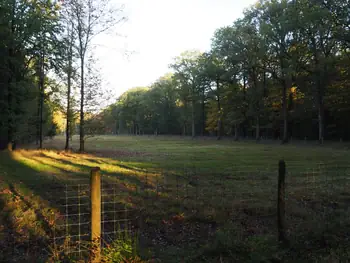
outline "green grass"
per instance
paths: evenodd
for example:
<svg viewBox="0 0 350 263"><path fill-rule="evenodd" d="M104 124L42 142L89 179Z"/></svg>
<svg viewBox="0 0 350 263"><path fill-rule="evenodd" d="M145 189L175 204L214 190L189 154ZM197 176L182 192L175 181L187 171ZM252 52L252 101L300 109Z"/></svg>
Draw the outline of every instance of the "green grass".
<svg viewBox="0 0 350 263"><path fill-rule="evenodd" d="M128 162L139 168L146 168L183 169L183 167L195 167L210 172L220 170L225 171L234 168L245 170L266 169L276 170L277 163L280 159L284 159L289 167L294 170L300 168L303 172L306 169L314 169L318 168L320 161L330 166L340 166L349 164L350 153L347 149L310 145L301 143L293 145L281 145L277 143L263 143L257 144L253 142L236 142L228 140L219 141L206 139L206 140L175 137L165 137L141 136L137 137L129 136L98 136L89 139L86 144L86 148L88 152L97 152L105 156L116 157L120 160ZM64 144L64 137L58 137L53 141L47 142L47 146L61 149ZM79 149L78 138L74 137L73 144L73 149Z"/></svg>
<svg viewBox="0 0 350 263"><path fill-rule="evenodd" d="M347 258L349 218L349 176L350 152L337 144L320 146L301 143L286 145L273 143L234 142L229 140L191 139L178 137L116 136L97 136L86 141L86 154L68 153L62 152L65 138L61 137L46 141L44 145L48 150L19 150L12 153L0 152L0 174L1 208L6 208L6 212L1 213L0 223L6 227L0 229L0 237L9 238L15 232L15 237L12 242L22 248L13 260L24 260L25 255L40 255L44 258L39 236L51 236L52 216L64 214L57 199L63 192L59 186L74 180L87 181L91 167L99 166L104 177L111 185L117 184L119 203L128 207L133 224L139 229L139 255L144 258L156 258L164 262L257 262L275 260L286 262L330 262ZM288 248L281 248L276 239L277 164L280 159L284 159L287 165L286 190L286 208L287 234L291 244ZM74 150L78 148L78 138L74 137L72 144ZM12 252L7 249L3 255L7 259ZM22 245L36 241L37 246ZM48 237L44 242L50 248ZM22 236L21 229L25 229L26 235Z"/></svg>

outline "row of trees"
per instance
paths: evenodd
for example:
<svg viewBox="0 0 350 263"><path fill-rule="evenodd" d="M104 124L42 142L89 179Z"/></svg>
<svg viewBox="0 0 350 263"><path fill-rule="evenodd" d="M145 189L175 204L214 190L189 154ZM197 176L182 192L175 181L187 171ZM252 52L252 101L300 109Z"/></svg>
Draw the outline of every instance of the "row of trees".
<svg viewBox="0 0 350 263"><path fill-rule="evenodd" d="M342 0L267 0L259 2L245 12L243 18L237 20L230 26L219 28L212 39L212 46L210 52L202 53L193 50L185 52L175 59L170 66L173 72L162 77L149 87L131 89L122 95L117 101L102 112L98 121L104 124L108 132L140 134L144 133L197 135L216 134L219 139L222 135L247 136L254 136L258 141L262 136L279 138L286 143L290 137L316 139L321 142L325 139L350 139L350 127L348 119L350 112L350 2Z"/></svg>
<svg viewBox="0 0 350 263"><path fill-rule="evenodd" d="M109 30L125 18L121 14L122 8L114 8L108 0L67 0L63 1L49 0L1 0L0 5L0 149L8 147L12 148L17 142L30 142L36 139L41 149L44 136L53 135L65 128L67 138L65 148L69 149L69 139L79 112L80 150L84 152L85 128L86 111L91 116L95 109L96 100L101 99L101 80L97 71L94 67L93 46L93 38L99 34ZM61 123L65 119L66 125ZM62 111L65 116L61 116Z"/></svg>

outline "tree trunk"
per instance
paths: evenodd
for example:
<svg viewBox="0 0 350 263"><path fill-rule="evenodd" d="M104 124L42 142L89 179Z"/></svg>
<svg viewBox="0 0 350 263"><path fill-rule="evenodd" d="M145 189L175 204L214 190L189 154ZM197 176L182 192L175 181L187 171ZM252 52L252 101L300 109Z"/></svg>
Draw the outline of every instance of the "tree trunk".
<svg viewBox="0 0 350 263"><path fill-rule="evenodd" d="M246 104L247 96L247 83L246 79L247 79L245 75L243 77L243 112L244 120L242 124L243 126L243 135L244 139L246 138L247 134L247 129L246 125L247 121L247 107L246 109L247 102Z"/></svg>
<svg viewBox="0 0 350 263"><path fill-rule="evenodd" d="M239 131L238 132L239 128L238 130L239 126L238 124L235 124L235 135L234 140L237 141L239 140L239 133L238 135Z"/></svg>
<svg viewBox="0 0 350 263"><path fill-rule="evenodd" d="M221 111L220 93L220 85L219 80L216 81L217 87L217 105L218 115L217 132L217 140L220 140L221 138L221 130L222 126L221 115L222 114Z"/></svg>
<svg viewBox="0 0 350 263"><path fill-rule="evenodd" d="M126 128L124 128L124 124L121 116L123 115L119 114L119 121L118 134L124 134L127 132L123 130Z"/></svg>
<svg viewBox="0 0 350 263"><path fill-rule="evenodd" d="M192 125L192 138L196 137L195 136L195 103L193 99L192 100L192 107L191 111Z"/></svg>
<svg viewBox="0 0 350 263"><path fill-rule="evenodd" d="M322 144L323 144L324 134L324 111L323 96L320 94L319 93L318 100L319 100L318 107L318 112L319 130L319 143Z"/></svg>
<svg viewBox="0 0 350 263"><path fill-rule="evenodd" d="M72 69L72 65L73 45L73 31L71 32L71 36L69 45L68 62L67 81L67 103L66 122L66 137L65 150L67 151L69 148L70 128L71 122L71 108L70 104L71 96L71 85ZM73 25L72 26L72 31L73 30Z"/></svg>
<svg viewBox="0 0 350 263"><path fill-rule="evenodd" d="M41 103L41 96L39 96L37 103L37 115L36 132L36 145L39 145L40 131L40 115L41 109L40 111ZM39 81L38 86L38 90L40 95L41 86L40 88L40 81ZM40 80L40 73L40 72L38 72L38 76Z"/></svg>
<svg viewBox="0 0 350 263"><path fill-rule="evenodd" d="M80 112L80 147L79 151L82 152L84 152L85 151L84 146L84 58L85 57L81 56L81 93Z"/></svg>
<svg viewBox="0 0 350 263"><path fill-rule="evenodd" d="M256 107L255 111L256 117L256 141L258 142L260 139L260 103L261 99L260 96L259 87L258 83L256 70L255 67L253 67L252 72L253 83L254 83L255 96L259 96L257 100L256 98L255 104L256 102ZM265 77L264 75L263 80L264 81L263 85L265 85ZM264 90L264 87L263 88Z"/></svg>
<svg viewBox="0 0 350 263"><path fill-rule="evenodd" d="M205 130L205 125L206 127L205 122L205 90L203 87L202 94L202 102L201 107L202 105L202 125L201 136L204 136Z"/></svg>
<svg viewBox="0 0 350 263"><path fill-rule="evenodd" d="M14 137L15 130L14 129L14 121L13 117L14 113L13 104L13 88L12 83L14 79L15 72L15 68L13 64L12 60L14 57L14 51L13 47L14 45L13 41L10 41L8 49L8 64L9 70L7 82L7 98L6 96L7 102L7 140L6 145L7 149L12 150L12 145ZM9 26L10 26L11 30L11 34L14 35L15 33L15 15L16 3L14 0L12 3L11 22Z"/></svg>
<svg viewBox="0 0 350 263"><path fill-rule="evenodd" d="M43 114L44 96L44 54L42 53L40 60L40 119L39 126L40 124L39 135L39 148L42 149L43 143Z"/></svg>
<svg viewBox="0 0 350 263"><path fill-rule="evenodd" d="M40 96L40 117L39 128L40 126L39 131L39 149L42 149L43 143L43 106L44 102L43 104L44 99L43 96L44 98L43 91L43 86L41 87Z"/></svg>
<svg viewBox="0 0 350 263"><path fill-rule="evenodd" d="M323 84L324 79L321 77L324 75L322 71L320 66L319 51L316 44L316 39L311 37L313 50L314 57L314 61L316 68L317 69L315 74L317 86L316 94L318 110L318 118L319 130L318 139L320 144L324 143L323 142L324 132L324 109L323 98L324 82ZM326 67L325 65L324 67L324 71L327 72Z"/></svg>
<svg viewBox="0 0 350 263"><path fill-rule="evenodd" d="M70 81L68 81L68 87L67 100L67 104L66 121L66 135L65 150L68 151L69 147L70 129L70 91L71 93L70 86Z"/></svg>
<svg viewBox="0 0 350 263"><path fill-rule="evenodd" d="M282 102L283 120L283 137L282 142L283 144L288 142L288 117L287 100L287 85L286 81L284 81L283 90Z"/></svg>
<svg viewBox="0 0 350 263"><path fill-rule="evenodd" d="M70 128L71 120L71 113L70 115L71 110L70 106L71 94L71 71L70 73L71 65L71 61L69 61L69 67L67 76L68 80L67 87L68 85L67 98L67 103L66 122L66 139L65 150L67 151L69 148Z"/></svg>
<svg viewBox="0 0 350 263"><path fill-rule="evenodd" d="M12 81L14 72L12 64L11 60L9 63L10 72L9 73L8 83L7 88L8 86L7 95L7 122L7 147L9 150L9 146L10 147L12 151L12 145L14 133L13 113L13 92ZM10 47L8 53L9 58L13 58L13 51L11 47Z"/></svg>
<svg viewBox="0 0 350 263"><path fill-rule="evenodd" d="M259 141L260 139L260 120L259 116L256 116L256 141Z"/></svg>

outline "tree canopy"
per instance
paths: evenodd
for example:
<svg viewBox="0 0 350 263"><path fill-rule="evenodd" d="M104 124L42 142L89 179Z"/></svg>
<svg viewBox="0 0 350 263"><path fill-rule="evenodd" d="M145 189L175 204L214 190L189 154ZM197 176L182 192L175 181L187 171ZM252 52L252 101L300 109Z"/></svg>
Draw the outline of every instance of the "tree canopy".
<svg viewBox="0 0 350 263"><path fill-rule="evenodd" d="M160 76L151 86L133 88L124 93L112 105L100 110L102 80L96 67L91 44L94 37L100 33L107 31L125 18L122 14L122 8L114 8L109 0L74 0L66 1L44 0L29 1L25 0L2 0L0 7L0 149L16 143L38 141L40 147L43 137L66 131L66 149L69 149L69 139L78 129L80 136L80 150L84 152L84 141L86 137L96 133L141 134L179 134L192 136L215 135L219 139L223 136L233 136L237 139L249 137L259 140L263 137L279 139L285 143L291 138L324 140L325 139L350 140L350 126L347 120L350 110L350 74L349 70L350 56L350 2L337 0L262 0L245 10L243 17L222 28L218 28L212 38L211 48L205 52L188 49L172 60L169 66L170 73Z"/></svg>
<svg viewBox="0 0 350 263"><path fill-rule="evenodd" d="M292 137L302 139L316 139L321 142L325 139L349 139L349 126L346 119L349 113L349 63L349 11L350 5L349 1L323 1L261 0L244 12L244 16L230 25L217 29L213 37L211 50L204 53L193 50L185 51L173 60L170 67L173 73L157 80L148 88L139 93L132 89L123 94L105 117L105 125L115 132L137 134L141 133L156 134L181 134L194 136L216 134L219 138L223 135L234 135L236 139L243 137L252 137L258 140L262 137L276 138L286 142ZM143 105L138 110L136 105Z"/></svg>
<svg viewBox="0 0 350 263"><path fill-rule="evenodd" d="M81 149L84 150L84 114L93 112L92 108L100 94L101 81L99 75L93 67L93 56L91 48L91 42L94 36L109 29L125 18L120 14L121 8L115 9L108 0L71 0L67 1L45 0L28 1L24 0L2 0L0 4L0 128L0 149L11 148L17 144L31 142L36 140L41 149L44 137L63 132L62 118L66 119L66 129L67 139L74 132L76 120L76 112L80 111L80 121ZM80 97L75 92L76 86L80 86ZM70 148L68 139L66 149ZM76 106L79 101L80 109ZM88 61L89 67L85 66Z"/></svg>

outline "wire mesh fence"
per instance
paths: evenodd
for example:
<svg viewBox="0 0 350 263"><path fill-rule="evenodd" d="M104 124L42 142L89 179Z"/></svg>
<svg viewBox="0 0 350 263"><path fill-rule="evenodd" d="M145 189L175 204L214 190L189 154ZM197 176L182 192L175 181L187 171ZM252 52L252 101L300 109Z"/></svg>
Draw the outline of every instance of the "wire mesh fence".
<svg viewBox="0 0 350 263"><path fill-rule="evenodd" d="M323 163L320 163L317 169L311 169L305 172L289 172L287 177L286 186L286 215L288 226L289 238L296 242L301 233L310 236L312 241L312 236L322 236L321 241L326 245L328 237L332 235L336 235L340 238L346 238L350 237L350 233L346 230L347 220L350 214L350 208L349 204L350 198L349 188L350 172L349 167L345 166L330 166Z"/></svg>
<svg viewBox="0 0 350 263"><path fill-rule="evenodd" d="M91 228L90 214L91 210L90 201L90 184L86 182L78 182L73 181L59 186L56 189L57 196L52 198L56 199L56 207L58 208L58 212L53 214L54 218L54 222L52 230L52 237L53 251L58 254L69 254L75 257L82 257L87 255L89 251L90 236Z"/></svg>
<svg viewBox="0 0 350 263"><path fill-rule="evenodd" d="M130 201L130 194L124 186L110 181L103 177L101 187L101 206L102 210L101 215L102 241L108 243L106 244L113 242L114 239L119 236L121 232L127 232L131 233L133 227L131 223L133 216L134 210Z"/></svg>
<svg viewBox="0 0 350 263"><path fill-rule="evenodd" d="M127 180L122 180L116 176L102 175L101 186L101 246L112 243L121 233L136 234L141 246L151 247L184 246L205 242L213 238L218 227L230 223L238 227L237 238L254 235L277 235L277 165L275 171L271 169L246 171L234 170L214 173L190 168L185 169L181 172L162 171L162 173L144 172L143 176L134 174ZM350 235L348 232L341 232L350 214L349 204L350 196L348 191L350 176L349 167L328 166L320 163L318 168L304 171L287 167L285 198L285 210L287 239L297 242L301 235L312 235L318 233L325 237L330 234L343 235ZM53 232L54 245L61 253L70 254L80 258L88 257L91 237L91 228L90 183L79 183L64 184L60 198L60 208L61 216L55 218L55 226Z"/></svg>

